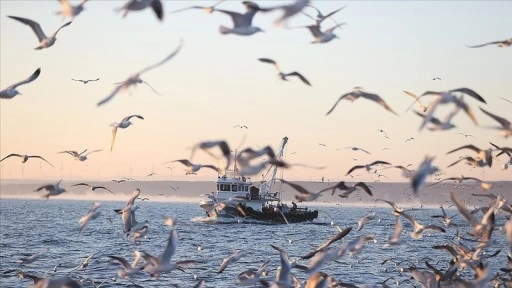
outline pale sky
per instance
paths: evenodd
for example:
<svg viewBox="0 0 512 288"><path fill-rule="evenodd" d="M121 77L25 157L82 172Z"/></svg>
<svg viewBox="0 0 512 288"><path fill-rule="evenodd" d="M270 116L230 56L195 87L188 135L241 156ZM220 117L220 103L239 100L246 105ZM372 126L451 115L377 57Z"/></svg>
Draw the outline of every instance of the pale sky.
<svg viewBox="0 0 512 288"><path fill-rule="evenodd" d="M382 160L416 169L426 155L436 155L435 163L447 177L465 175L494 180L512 180L512 169L502 170L497 159L492 168L474 169L462 162L450 168L445 167L465 155L476 156L470 149L446 155L448 151L466 144L473 144L481 148L491 148L489 141L501 146L512 147L512 138L505 139L498 131L488 128L499 124L478 110L478 106L512 121L512 104L502 99L512 100L511 87L512 47L500 48L493 46L472 49L465 46L512 38L512 1L407 1L388 2L312 1L324 14L346 5L333 19L347 24L335 31L339 38L323 44L311 44L312 36L306 28L284 29L272 25L282 12L257 14L252 23L266 31L251 36L221 35L218 30L220 25L232 27L231 17L219 12L208 15L197 9L168 15L173 10L193 5L212 5L215 1L164 1L166 14L163 22L159 22L151 10L129 12L126 19L113 10L122 6L126 1L88 1L85 10L59 32L56 43L48 49L34 50L39 41L29 27L7 17L7 15L29 18L39 23L48 36L66 21L54 13L60 9L58 1L0 1L0 90L22 80L41 67L41 76L33 82L17 88L23 94L0 102L0 157L13 153L41 155L53 164L54 168L35 158L22 165L20 158L11 157L0 163L0 178L91 180L106 180L130 175L139 180L215 180L216 173L207 169L186 177L180 163L161 164L166 161L188 158L192 145L205 140L226 140L232 148L278 146L283 137L289 137L286 156L288 162L327 167L322 170L295 167L286 171L283 176L288 180L369 181L378 178L361 169L353 179L343 175L353 166ZM476 114L479 126L475 126L466 114L460 113L453 120L457 128L446 131L418 131L422 119L406 108L414 101L403 90L421 94L427 90L442 91L461 87L473 89L486 99L487 105L468 97L464 98ZM162 96L157 95L147 86L141 85L119 94L104 106L96 107L96 103L105 97L116 87L113 83L122 81L132 74L163 59L176 48L182 37L182 51L167 63L142 75ZM330 116L324 116L340 95L356 86L380 95L400 116L393 115L375 103L362 99L353 102L342 101ZM287 82L278 81L274 67L256 60L263 57L276 60L284 72L299 71L313 84L310 88L294 77ZM110 152L111 129L108 125L132 114L139 114L146 119L133 119L134 126L118 130L114 151ZM70 155L56 153L65 150L86 150L105 149L90 155L86 162L74 161ZM398 169L380 170L382 181L404 181ZM227 1L220 4L219 9L244 12L242 1ZM299 14L288 21L289 28L312 24L310 19ZM193 157L192 162L217 164L215 160L200 151ZM262 8L292 1L256 1ZM452 105L437 110L435 116L443 119ZM370 151L371 155L342 148L355 146ZM85 85L70 79L98 79ZM322 28L330 28L334 22L325 20ZM234 128L236 124L247 125L249 129ZM306 12L315 16L315 11L307 7ZM387 131L388 140L377 129ZM152 172L159 173L151 178L144 177ZM458 133L470 134L477 138L466 137ZM423 97L424 104L433 97Z"/></svg>

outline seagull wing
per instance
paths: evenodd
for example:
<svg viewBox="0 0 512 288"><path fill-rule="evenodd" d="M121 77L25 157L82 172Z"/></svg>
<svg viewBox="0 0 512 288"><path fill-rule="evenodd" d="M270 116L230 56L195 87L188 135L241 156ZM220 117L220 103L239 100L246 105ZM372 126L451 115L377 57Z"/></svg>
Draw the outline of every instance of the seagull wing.
<svg viewBox="0 0 512 288"><path fill-rule="evenodd" d="M183 40L181 39L177 48L168 56L161 61L144 69L137 73L139 75L144 73L163 64L175 56L180 50L183 44Z"/></svg>
<svg viewBox="0 0 512 288"><path fill-rule="evenodd" d="M89 184L85 183L79 183L71 185L72 187L77 186L84 186L93 187Z"/></svg>
<svg viewBox="0 0 512 288"><path fill-rule="evenodd" d="M443 124L438 118L431 116L433 117L430 117L429 121L435 125L437 126L441 126ZM427 117L425 115L420 113L416 111L414 111L415 114L423 118Z"/></svg>
<svg viewBox="0 0 512 288"><path fill-rule="evenodd" d="M305 26L311 33L314 37L321 37L325 34L320 31L320 26L316 25L307 25L309 26Z"/></svg>
<svg viewBox="0 0 512 288"><path fill-rule="evenodd" d="M41 69L42 68L38 68L33 74L26 79L15 84L14 84L7 88L8 89L12 89L24 84L31 82L35 80L39 77Z"/></svg>
<svg viewBox="0 0 512 288"><path fill-rule="evenodd" d="M121 82L109 95L99 102L98 101L97 106L100 106L108 102L120 91L125 89L130 85L128 81L123 81L125 82Z"/></svg>
<svg viewBox="0 0 512 288"><path fill-rule="evenodd" d="M259 58L258 60L265 63L273 64L277 71L280 72L280 69L278 65L274 60L266 58Z"/></svg>
<svg viewBox="0 0 512 288"><path fill-rule="evenodd" d="M23 157L23 155L12 153L8 155L1 159L0 162L1 162L6 159L12 156Z"/></svg>
<svg viewBox="0 0 512 288"><path fill-rule="evenodd" d="M163 19L164 14L163 11L163 6L161 1L159 0L152 0L151 2L151 6L154 12L160 21L164 20Z"/></svg>
<svg viewBox="0 0 512 288"><path fill-rule="evenodd" d="M290 182L287 181L283 179L280 179L280 181L286 184L287 184L300 193L304 195L308 195L312 194L312 193L303 187L297 184Z"/></svg>
<svg viewBox="0 0 512 288"><path fill-rule="evenodd" d="M103 149L99 149L91 151L84 155L88 155L92 153L97 152L103 151Z"/></svg>
<svg viewBox="0 0 512 288"><path fill-rule="evenodd" d="M123 118L121 122L129 121L131 118L136 117L136 118L144 120L145 119L141 116L137 114L133 114L133 115L128 116L124 118Z"/></svg>
<svg viewBox="0 0 512 288"><path fill-rule="evenodd" d="M458 209L460 213L473 227L481 223L478 221L471 213L463 203L456 197L454 192L451 192L451 199L455 205Z"/></svg>
<svg viewBox="0 0 512 288"><path fill-rule="evenodd" d="M117 128L119 127L115 126L112 129L112 134L111 145L111 149L110 151L114 150L113 149L114 144L116 136Z"/></svg>
<svg viewBox="0 0 512 288"><path fill-rule="evenodd" d="M31 27L31 28L37 36L40 42L46 39L47 37L44 33L40 25L36 22L29 19L13 16L8 16L8 17L16 20Z"/></svg>
<svg viewBox="0 0 512 288"><path fill-rule="evenodd" d="M363 182L359 182L354 185L355 187L359 187L363 189L365 192L371 196L373 196L373 195L371 191L367 185Z"/></svg>
<svg viewBox="0 0 512 288"><path fill-rule="evenodd" d="M340 23L336 25L327 29L326 29L324 34L327 33L332 33L335 29L344 25L346 25L346 23Z"/></svg>
<svg viewBox="0 0 512 288"><path fill-rule="evenodd" d="M326 116L330 114L336 107L340 101L347 97L355 97L356 99L360 96L355 94L352 92L348 92L350 93L346 93L342 95L341 95L332 107L326 114Z"/></svg>
<svg viewBox="0 0 512 288"><path fill-rule="evenodd" d="M52 34L52 38L56 36L59 31L63 28L71 24L73 22L71 21L68 22L64 24L60 27Z"/></svg>
<svg viewBox="0 0 512 288"><path fill-rule="evenodd" d="M310 82L302 75L299 73L295 71L293 72L292 72L284 75L287 76L296 76L300 78L302 82L303 82L308 85L311 86Z"/></svg>
<svg viewBox="0 0 512 288"><path fill-rule="evenodd" d="M366 166L362 165L358 165L354 166L345 174L348 175L357 169L363 168Z"/></svg>
<svg viewBox="0 0 512 288"><path fill-rule="evenodd" d="M468 45L465 45L470 48L477 48L486 46L490 45L497 44L501 43L503 41L492 41L494 42L490 42L483 44L470 46Z"/></svg>
<svg viewBox="0 0 512 288"><path fill-rule="evenodd" d="M406 94L414 98L415 100L415 102L417 102L422 110L426 110L426 106L423 105L419 99L419 98L420 97L415 94L411 92L406 91L402 91ZM414 103L414 102L407 108L406 112L407 111L411 108Z"/></svg>
<svg viewBox="0 0 512 288"><path fill-rule="evenodd" d="M170 12L169 14L172 14L188 10L193 9L204 9L208 7L198 6L189 6L191 7L187 7L175 10Z"/></svg>
<svg viewBox="0 0 512 288"><path fill-rule="evenodd" d="M125 259L121 257L112 255L109 255L107 256L115 260L121 264L125 270L125 271L128 270L132 269L132 267L130 263Z"/></svg>
<svg viewBox="0 0 512 288"><path fill-rule="evenodd" d="M142 80L142 82L148 86L151 90L158 95L163 95L161 94L154 89L147 81Z"/></svg>
<svg viewBox="0 0 512 288"><path fill-rule="evenodd" d="M187 159L181 159L179 160L175 160L170 162L179 162L188 167L192 167L195 165L192 163Z"/></svg>
<svg viewBox="0 0 512 288"><path fill-rule="evenodd" d="M167 245L160 257L161 262L164 263L169 263L176 250L178 239L177 231L174 229L172 229L171 232Z"/></svg>
<svg viewBox="0 0 512 288"><path fill-rule="evenodd" d="M103 186L96 186L96 189L102 189L106 190L115 195L117 194L115 193L109 189Z"/></svg>
<svg viewBox="0 0 512 288"><path fill-rule="evenodd" d="M504 118L498 116L487 111L480 107L479 107L481 111L485 113L487 115L492 118L496 121L505 129L512 129L512 125L511 122Z"/></svg>
<svg viewBox="0 0 512 288"><path fill-rule="evenodd" d="M361 96L368 99L373 101L376 102L382 106L387 110L391 112L396 115L398 114L392 110L388 105L379 95L365 92L361 92Z"/></svg>
<svg viewBox="0 0 512 288"><path fill-rule="evenodd" d="M470 149L476 152L477 153L479 153L480 149L473 145L468 144L470 145L465 145L454 149L446 153L446 154L450 154L459 150L464 149Z"/></svg>
<svg viewBox="0 0 512 288"><path fill-rule="evenodd" d="M456 89L450 90L450 92L460 92L468 95L476 99L481 102L486 103L482 96L481 96L476 92L468 88L460 88Z"/></svg>

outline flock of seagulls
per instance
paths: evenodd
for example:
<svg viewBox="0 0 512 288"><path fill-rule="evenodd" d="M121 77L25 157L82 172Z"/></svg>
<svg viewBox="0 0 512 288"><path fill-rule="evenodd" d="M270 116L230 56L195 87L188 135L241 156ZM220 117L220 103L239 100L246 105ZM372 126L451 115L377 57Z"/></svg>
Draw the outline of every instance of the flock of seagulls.
<svg viewBox="0 0 512 288"><path fill-rule="evenodd" d="M410 275L423 287L439 287L460 283L464 287L482 287L491 281L502 281L509 286L512 280L492 275L484 264L481 250L490 244L491 235L495 226L495 215L510 205L498 194L486 208L481 220L452 192L451 199L460 214L472 228L470 235L479 246L467 257L456 251L453 262L446 272L435 273L433 284L429 274L414 267L409 267ZM321 271L325 264L339 259L346 254L359 255L366 243L375 240L375 235L368 234L346 242L335 248L328 247L352 232L350 228L340 229L339 233L302 258L311 260L308 266L302 267L292 260L283 248L271 245L279 254L281 267L274 280L258 279L266 273L268 261L256 269L241 273L236 280L245 285L262 285L266 287L289 287L295 285L292 269L304 269L308 275L306 287L335 287L335 279ZM305 26L313 36L315 44L326 43L337 38L334 31L344 25L333 20L332 16L346 7L342 7L325 14L310 4L310 0L296 0L291 3L272 7L261 7L252 1L244 1L245 13L234 12L217 8L225 1L217 1L213 6L192 6L171 12L172 14L194 9L203 10L206 15L219 12L230 16L233 24L231 28L219 26L219 34L233 34L248 37L264 30L253 25L254 16L258 13L281 11L282 15L273 22L276 27L285 26L288 19L301 13L314 20L314 24ZM258 175L263 170L272 165L284 168L305 165L288 163L276 158L275 152L268 146L261 149L246 148L234 156L225 140L201 141L195 145L189 158L169 161L164 163L180 162L185 168L185 174L194 174L205 168L224 173L235 159L239 166L239 173L246 176ZM477 117L464 97L472 98L480 103L487 104L486 100L478 93L470 88L463 87L444 91L427 91L419 96L411 92L405 91L419 106L419 111L414 112L422 118L418 131L425 128L434 131L451 129L457 127L451 121L461 110L477 125ZM199 263L195 260L173 261L179 236L175 228L171 228L165 249L158 257L143 251L135 251L132 263L118 255L108 255L123 267L117 273L119 277L127 279L138 273L145 273L156 278L174 270L185 270L182 266ZM404 209L389 200L375 199L390 204L395 220L394 230L387 238L386 246L404 245L402 218L409 222L412 229L409 235L414 239L421 238L426 229L438 233L445 233L452 223L453 216L449 217L441 205L442 215L432 216L443 220L445 227L434 224L422 224ZM367 164L358 164L349 169L346 176L361 168L372 174L377 174L377 167L400 169L410 183L415 197L426 183L428 178L441 170L434 163L435 157L427 155L415 171L386 161L375 160ZM507 169L512 163L512 148L490 144L494 147L485 149L469 144L450 150L446 154L469 150L475 153L471 156L463 156L451 164L447 168L464 161L475 167L492 167L493 160L503 155L509 158L503 168ZM149 199L140 197L141 190L136 188L124 208L116 210L123 223L123 232L132 243L136 244L148 234L148 220L137 222L135 214L139 208L134 201ZM355 192L361 191L373 198L372 186L361 181L349 186L344 180L315 192L309 191L302 186L284 179L279 179L299 193L294 198L299 201L315 201L329 191L334 195L337 190L344 191L337 196L347 198ZM164 64L177 55L184 45L181 39L176 49L160 61L128 76L124 81L117 83L113 91L97 103L98 107L107 104L118 94L138 84L144 83L157 93L148 83L141 79L141 75ZM389 112L398 115L379 94L364 91L362 87L355 87L353 91L342 94L326 114L330 115L343 99L353 102L360 98L373 101ZM152 9L158 20L163 21L165 13L162 0L130 0L117 10L125 17L134 11ZM15 16L7 17L29 26L37 36L39 44L35 49L40 50L52 47L60 30L70 25L72 21L64 23L51 36L46 36L39 23L29 19ZM75 280L67 278L34 278L37 287L82 287ZM36 80L42 71L39 67L31 76L0 91L0 99L12 99L20 93L16 88ZM61 10L55 13L65 18L75 18L84 11L85 0L75 6L65 0L61 0ZM288 81L288 77L296 77L308 86L312 86L309 80L297 71L283 73L276 61L268 58L258 58L260 62L271 64L277 69L279 80ZM512 136L512 125L510 121L479 107L482 112L499 124L495 129L500 130L505 138ZM89 223L100 216L101 203L95 202L79 222L79 233L83 232ZM133 125L132 118L144 119L141 115L132 114L112 124L111 152L113 149L118 128L124 129ZM59 181L54 184L48 184L38 187L35 192L46 191L42 197L48 199L66 192ZM477 178L460 176L443 178L432 185L448 181L460 183L469 180L478 182L484 191L491 191L493 185ZM221 262L217 274L221 273L245 256L246 250L235 251ZM71 155L76 161L85 162L91 153L101 152L103 148L90 151L86 149L81 152L69 150L57 152ZM217 161L218 165L195 163L192 159L196 150L203 151ZM20 157L25 164L30 158L37 158L54 167L43 156L12 153L2 158L0 162L12 157ZM454 109L444 119L434 114L440 105L455 105ZM512 44L512 38L467 47L476 48L492 45L507 47ZM459 268L473 269L476 279L470 282L458 273ZM369 213L359 220L357 231L362 230L365 224L377 218L375 213ZM109 188L78 182L71 187L85 186L94 191L99 189L114 194ZM21 264L29 264L48 251L44 251L21 260ZM506 228L509 242L512 246L512 220L508 220ZM316 18L302 11L307 7L313 7L317 12ZM320 25L329 18L335 25L325 30ZM372 155L368 150L353 146L344 148ZM100 79L70 79L85 84ZM425 105L420 101L430 96L434 99ZM175 226L175 219L168 218L169 227ZM201 279L195 287L203 287L206 281ZM389 138L385 130L377 129L385 138ZM111 181L119 183L130 180L125 178ZM233 128L249 129L244 125L237 125ZM437 248L452 251L453 246ZM434 77L431 81L442 80L438 77Z"/></svg>

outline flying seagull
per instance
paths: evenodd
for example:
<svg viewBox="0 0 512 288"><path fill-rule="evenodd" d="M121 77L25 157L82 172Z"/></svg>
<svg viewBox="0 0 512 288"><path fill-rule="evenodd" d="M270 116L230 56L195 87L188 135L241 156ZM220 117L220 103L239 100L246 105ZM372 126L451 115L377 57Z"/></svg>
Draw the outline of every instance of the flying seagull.
<svg viewBox="0 0 512 288"><path fill-rule="evenodd" d="M219 32L224 35L227 34L234 34L242 36L249 36L258 32L264 32L261 28L252 26L252 21L254 16L257 12L262 10L255 2L245 1L241 3L244 4L247 11L243 14L236 12L218 9L213 10L229 15L232 19L233 23L233 28L229 28L221 25L219 28Z"/></svg>
<svg viewBox="0 0 512 288"><path fill-rule="evenodd" d="M124 118L119 122L115 122L109 125L114 128L112 128L112 135L111 146L111 150L112 152L116 136L117 130L119 128L124 129L134 124L129 120L134 117L140 119L144 120L144 118L142 116L134 114L135 115L131 115Z"/></svg>
<svg viewBox="0 0 512 288"><path fill-rule="evenodd" d="M130 0L122 7L116 10L121 11L123 11L123 18L124 16L125 18L129 11L138 11L143 10L149 7L153 10L159 20L162 21L164 16L163 5L161 1L159 0Z"/></svg>
<svg viewBox="0 0 512 288"><path fill-rule="evenodd" d="M170 12L170 14L172 14L188 10L193 9L201 9L206 14L210 14L214 11L216 6L225 1L226 0L218 0L214 5L208 6L192 6L183 8Z"/></svg>
<svg viewBox="0 0 512 288"><path fill-rule="evenodd" d="M317 11L316 19L311 16L308 14L302 11L301 12L301 13L315 21L316 26L317 25L320 25L324 20L330 17L340 11L347 7L345 6L344 6L335 10L324 15L319 9L312 5L311 4L307 4L306 6L312 8Z"/></svg>
<svg viewBox="0 0 512 288"><path fill-rule="evenodd" d="M68 0L58 0L61 4L61 11L56 12L57 15L61 15L64 17L73 18L80 14L84 9L84 4L89 0L83 0L77 5L71 5Z"/></svg>
<svg viewBox="0 0 512 288"><path fill-rule="evenodd" d="M281 80L286 81L288 81L286 77L291 76L295 76L299 77L302 82L309 86L311 86L310 82L302 75L299 73L295 71L290 73L283 73L280 69L278 65L274 60L266 58L259 58L258 60L265 63L273 64L276 69L278 72L278 76Z"/></svg>
<svg viewBox="0 0 512 288"><path fill-rule="evenodd" d="M336 28L340 27L346 23L340 23L327 29L322 32L320 26L316 24L314 25L303 26L303 28L308 28L312 35L313 35L314 39L311 43L312 44L326 43L336 38L338 38L336 34L332 33Z"/></svg>
<svg viewBox="0 0 512 288"><path fill-rule="evenodd" d="M352 167L346 174L347 175L348 175L354 171L358 169L365 168L368 172L371 170L371 166L377 165L379 164L390 165L392 164L384 161L382 161L378 160L371 163L364 165L357 165Z"/></svg>
<svg viewBox="0 0 512 288"><path fill-rule="evenodd" d="M500 41L495 41L482 44L478 45L470 46L466 46L470 48L475 48L484 47L484 46L497 44L498 47L508 47L512 45L512 38L508 39Z"/></svg>
<svg viewBox="0 0 512 288"><path fill-rule="evenodd" d="M17 95L21 95L21 93L15 89L21 85L26 84L35 80L39 77L41 69L42 68L38 68L30 77L24 80L14 84L0 91L0 99L11 99L15 97Z"/></svg>
<svg viewBox="0 0 512 288"><path fill-rule="evenodd" d="M63 193L67 191L59 186L62 180L60 180L55 184L50 184L41 186L35 190L37 192L43 190L49 192L41 197L45 198L49 199L50 196L55 196Z"/></svg>
<svg viewBox="0 0 512 288"><path fill-rule="evenodd" d="M10 157L14 156L22 158L22 163L23 163L27 162L29 158L38 158L44 161L53 167L54 167L53 165L41 156L37 155L22 155L14 153L12 153L8 155L0 160L0 162L1 162L6 159Z"/></svg>
<svg viewBox="0 0 512 288"><path fill-rule="evenodd" d="M32 20L24 18L13 16L8 16L8 17L18 21L31 27L31 28L34 32L38 38L39 42L39 46L34 49L39 50L40 50L44 48L48 48L52 46L55 42L57 33L63 28L71 24L72 22L68 22L61 26L58 30L48 37L45 35L40 25L36 22Z"/></svg>
<svg viewBox="0 0 512 288"><path fill-rule="evenodd" d="M484 160L489 167L492 167L492 150L491 148L484 150L470 144L453 149L445 154L450 154L459 150L464 149L469 149L475 151L480 159Z"/></svg>
<svg viewBox="0 0 512 288"><path fill-rule="evenodd" d="M188 167L190 168L186 170L186 175L193 174L198 171L202 168L209 168L214 170L218 172L220 172L220 169L212 165L194 164L189 161L190 160L184 159L179 159L181 160L176 160L167 162L165 163L175 162L179 162Z"/></svg>
<svg viewBox="0 0 512 288"><path fill-rule="evenodd" d="M96 186L85 183L79 183L77 184L70 185L73 187L76 186L86 186L91 188L91 191L95 191L97 189L102 189L106 190L115 195L117 195L109 189L103 186Z"/></svg>
<svg viewBox="0 0 512 288"><path fill-rule="evenodd" d="M385 109L394 114L397 115L387 104L379 95L366 92L360 87L355 87L353 91L344 94L340 96L333 106L326 114L326 116L330 114L336 107L341 100L345 99L349 100L353 102L361 97L375 102L384 107Z"/></svg>
<svg viewBox="0 0 512 288"><path fill-rule="evenodd" d="M180 50L182 46L183 41L181 39L178 47L168 56L161 61L157 63L147 67L140 71L132 75L116 87L112 93L96 104L100 106L108 102L119 92L126 89L132 85L139 83L141 82L140 75L163 64L175 56Z"/></svg>
<svg viewBox="0 0 512 288"><path fill-rule="evenodd" d="M85 150L80 153L79 153L76 151L69 151L71 150L61 151L57 153L66 153L74 157L75 160L84 161L88 159L87 157L89 154L102 151L102 149L94 150L84 154L87 150L86 148Z"/></svg>
<svg viewBox="0 0 512 288"><path fill-rule="evenodd" d="M140 78L139 77L136 81L137 82L132 84L136 85L139 84L143 84L142 83L147 85L154 93L158 95L163 95L161 94L157 91L146 81ZM123 83L125 82L117 82L113 84L118 85Z"/></svg>
<svg viewBox="0 0 512 288"><path fill-rule="evenodd" d="M100 78L94 79L85 80L79 79L73 79L73 78L70 80L81 82L84 84L88 84L86 83L93 81L98 81L99 79Z"/></svg>
<svg viewBox="0 0 512 288"><path fill-rule="evenodd" d="M276 10L283 10L282 16L278 18L278 19L274 21L274 25L278 27L282 25L287 19L301 12L310 2L310 0L297 0L290 4L281 5L274 7L270 8L266 8L262 11L266 12Z"/></svg>

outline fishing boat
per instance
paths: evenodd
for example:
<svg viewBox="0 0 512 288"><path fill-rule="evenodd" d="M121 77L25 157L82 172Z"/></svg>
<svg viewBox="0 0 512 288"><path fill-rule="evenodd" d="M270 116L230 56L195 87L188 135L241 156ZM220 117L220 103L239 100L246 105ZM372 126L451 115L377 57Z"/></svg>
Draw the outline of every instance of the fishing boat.
<svg viewBox="0 0 512 288"><path fill-rule="evenodd" d="M240 174L235 160L233 170L226 171L224 175L216 177L216 191L207 194L203 194L199 206L204 209L207 217L212 218L243 218L275 223L295 223L315 220L318 216L318 210L311 210L306 207L299 207L295 202L291 201L291 207L282 202L281 198L283 193L281 182L276 183L276 175L279 167L275 165L271 165L263 175L258 184L253 183L250 178ZM288 138L284 136L275 157L282 161Z"/></svg>

